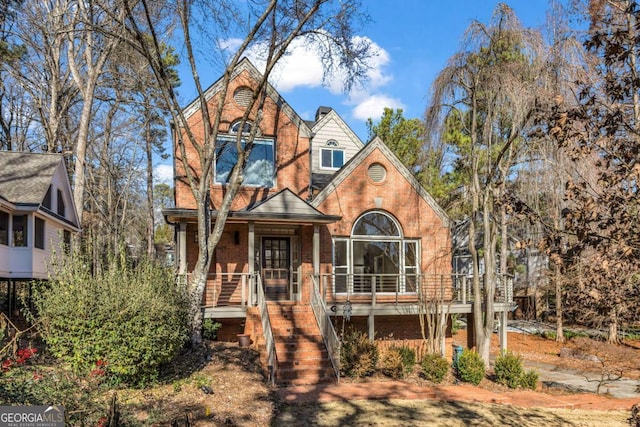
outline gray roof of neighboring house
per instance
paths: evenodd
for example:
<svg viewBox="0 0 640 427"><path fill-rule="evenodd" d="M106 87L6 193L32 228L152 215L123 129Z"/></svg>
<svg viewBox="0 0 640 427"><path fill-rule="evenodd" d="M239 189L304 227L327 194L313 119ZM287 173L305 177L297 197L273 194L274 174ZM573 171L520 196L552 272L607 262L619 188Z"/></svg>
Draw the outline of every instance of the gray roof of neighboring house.
<svg viewBox="0 0 640 427"><path fill-rule="evenodd" d="M18 152L1 151L0 156L0 197L5 199L15 204L27 204L38 205L42 202L51 183L55 170L62 160L62 154Z"/></svg>

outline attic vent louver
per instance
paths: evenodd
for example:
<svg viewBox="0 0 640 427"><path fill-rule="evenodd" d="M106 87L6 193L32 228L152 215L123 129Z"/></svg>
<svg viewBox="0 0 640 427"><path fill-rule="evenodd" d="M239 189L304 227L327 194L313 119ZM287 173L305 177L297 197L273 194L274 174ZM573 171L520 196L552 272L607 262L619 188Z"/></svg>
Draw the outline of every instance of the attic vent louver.
<svg viewBox="0 0 640 427"><path fill-rule="evenodd" d="M382 164L378 163L374 163L369 166L368 173L369 178L375 183L380 183L384 181L386 177L386 170Z"/></svg>
<svg viewBox="0 0 640 427"><path fill-rule="evenodd" d="M253 91L249 87L243 86L236 89L233 96L235 101L239 106L244 107L248 107L251 103L253 95Z"/></svg>

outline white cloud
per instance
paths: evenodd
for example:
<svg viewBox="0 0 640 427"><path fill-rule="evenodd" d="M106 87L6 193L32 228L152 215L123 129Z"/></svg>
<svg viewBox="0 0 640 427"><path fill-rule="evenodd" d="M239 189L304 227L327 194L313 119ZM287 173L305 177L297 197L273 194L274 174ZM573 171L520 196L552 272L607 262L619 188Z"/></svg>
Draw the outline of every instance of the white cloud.
<svg viewBox="0 0 640 427"><path fill-rule="evenodd" d="M228 50L234 52L238 50L238 49L241 45L243 41L243 39L237 38L232 38L228 39L224 39L218 40L218 45L220 49L224 50Z"/></svg>
<svg viewBox="0 0 640 427"><path fill-rule="evenodd" d="M298 87L318 87L324 84L334 95L342 94L346 72L339 69L333 70L323 83L324 67L321 60L318 42L310 38L297 38L292 42L287 53L276 66L273 71L270 81L281 92L289 92ZM365 37L355 37L354 43L370 42L373 54L367 61L369 68L365 85L368 90L374 89L384 85L391 80L391 76L386 73L385 69L391 60L388 53L377 44ZM263 45L255 45L247 52L247 56L260 70L264 69L263 54L266 50Z"/></svg>
<svg viewBox="0 0 640 427"><path fill-rule="evenodd" d="M381 117L385 107L396 109L400 108L404 109L405 107L400 100L381 94L373 95L364 98L357 103L352 113L352 115L355 119L364 120L371 118L375 121Z"/></svg>
<svg viewBox="0 0 640 427"><path fill-rule="evenodd" d="M164 183L173 186L173 165L161 164L154 167L154 180L156 184L160 183Z"/></svg>

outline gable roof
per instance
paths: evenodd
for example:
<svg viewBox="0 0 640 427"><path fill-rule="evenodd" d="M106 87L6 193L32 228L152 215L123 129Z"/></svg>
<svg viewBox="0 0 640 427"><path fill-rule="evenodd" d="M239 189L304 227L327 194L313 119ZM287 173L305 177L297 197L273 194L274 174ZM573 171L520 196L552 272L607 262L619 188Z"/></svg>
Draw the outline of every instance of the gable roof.
<svg viewBox="0 0 640 427"><path fill-rule="evenodd" d="M302 136L307 137L311 137L311 130L309 126L289 105L270 83L267 82L267 94L280 108L299 129ZM233 70L230 81L232 81L245 71L256 81L261 80L263 76L247 57L241 59ZM221 77L208 88L204 92L204 98L208 101L223 89L224 81L224 77ZM198 97L186 106L183 110L186 120L200 110L200 103Z"/></svg>
<svg viewBox="0 0 640 427"><path fill-rule="evenodd" d="M0 197L17 205L40 205L44 198L52 181L54 173L63 160L62 154L19 152L13 152L5 151L0 153Z"/></svg>
<svg viewBox="0 0 640 427"><path fill-rule="evenodd" d="M356 144L358 148L362 148L365 145L362 141L335 110L331 109L327 112L318 121L313 124L312 130L315 134L323 127L331 121L337 122L337 124L349 139Z"/></svg>
<svg viewBox="0 0 640 427"><path fill-rule="evenodd" d="M334 223L342 218L336 215L326 215L302 199L289 189L285 188L262 201L243 210L229 212L228 219L249 220L267 222L289 222L296 223L303 222L325 224ZM197 218L197 211L194 209L168 208L162 211L166 221L169 223L174 223L180 219L187 218ZM218 211L213 210L210 212L213 219L217 218Z"/></svg>
<svg viewBox="0 0 640 427"><path fill-rule="evenodd" d="M368 143L348 162L340 169L320 192L312 200L311 205L315 207L319 206L330 194L334 192L337 188L374 150L378 149L410 184L415 190L435 212L441 220L445 226L449 226L450 220L447 214L438 204L435 200L422 186L386 144L378 137Z"/></svg>
<svg viewBox="0 0 640 427"><path fill-rule="evenodd" d="M288 188L286 188L262 201L246 210L252 214L280 217L290 217L293 219L310 219L323 220L333 222L341 217L330 215L326 215L302 199Z"/></svg>

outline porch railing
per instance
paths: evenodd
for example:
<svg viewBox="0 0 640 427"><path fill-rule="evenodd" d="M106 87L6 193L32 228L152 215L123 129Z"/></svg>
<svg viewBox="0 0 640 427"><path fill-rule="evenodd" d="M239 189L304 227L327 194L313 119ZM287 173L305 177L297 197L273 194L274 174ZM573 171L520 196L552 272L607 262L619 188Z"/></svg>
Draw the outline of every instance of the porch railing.
<svg viewBox="0 0 640 427"><path fill-rule="evenodd" d="M315 316L316 320L321 331L324 342L338 382L340 381L340 342L336 332L327 313L327 308L319 288L317 277L310 275L312 283L311 299L311 306Z"/></svg>
<svg viewBox="0 0 640 427"><path fill-rule="evenodd" d="M323 302L326 303L330 299L334 302L341 299L350 299L354 296L356 302L376 304L378 300L384 298L384 302L411 302L413 297L417 302L419 295L428 298L432 297L455 303L471 303L474 299L472 278L467 275L455 274L412 275L392 274L351 274L337 273L320 275L319 280ZM497 275L496 280L494 303L513 303L513 275ZM484 275L481 279L481 291L484 292L485 279Z"/></svg>
<svg viewBox="0 0 640 427"><path fill-rule="evenodd" d="M259 274L255 274L255 278L257 291L257 305L259 309L265 344L267 360L267 364L269 371L269 381L273 384L275 384L275 379L277 368L277 357L274 338L273 334L264 291L262 286L261 277Z"/></svg>

